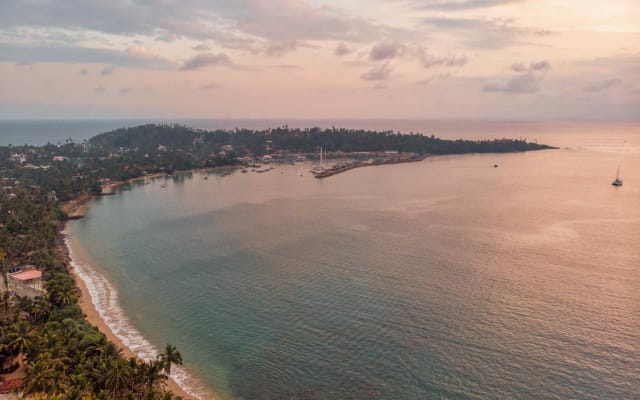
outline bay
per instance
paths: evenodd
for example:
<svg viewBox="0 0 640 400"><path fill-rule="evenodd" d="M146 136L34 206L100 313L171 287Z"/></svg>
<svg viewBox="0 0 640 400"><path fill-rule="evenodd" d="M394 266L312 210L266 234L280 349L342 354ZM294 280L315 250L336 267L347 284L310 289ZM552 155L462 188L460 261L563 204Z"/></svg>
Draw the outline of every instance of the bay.
<svg viewBox="0 0 640 400"><path fill-rule="evenodd" d="M637 124L504 122L493 126L443 122L435 136L469 138L526 136L561 149L526 153L430 157L419 163L361 168L323 180L312 179L309 164L279 166L269 173L192 175L163 178L93 201L84 219L71 223L71 241L89 255L88 264L112 285L105 289L117 292L123 325L160 349L168 342L178 346L187 363L184 383L203 393L202 397L257 399L395 399L632 398L640 392L640 156L640 134ZM430 132L434 126L418 121L370 121L368 128ZM619 164L624 187L610 186Z"/></svg>

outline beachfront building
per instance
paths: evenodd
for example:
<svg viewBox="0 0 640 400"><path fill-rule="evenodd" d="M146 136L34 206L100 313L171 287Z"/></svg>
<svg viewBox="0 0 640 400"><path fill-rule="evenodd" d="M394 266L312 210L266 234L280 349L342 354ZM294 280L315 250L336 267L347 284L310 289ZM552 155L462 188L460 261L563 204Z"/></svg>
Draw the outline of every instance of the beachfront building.
<svg viewBox="0 0 640 400"><path fill-rule="evenodd" d="M42 272L38 270L35 266L25 266L18 269L14 272L8 275L9 291L22 296L36 297L43 294Z"/></svg>

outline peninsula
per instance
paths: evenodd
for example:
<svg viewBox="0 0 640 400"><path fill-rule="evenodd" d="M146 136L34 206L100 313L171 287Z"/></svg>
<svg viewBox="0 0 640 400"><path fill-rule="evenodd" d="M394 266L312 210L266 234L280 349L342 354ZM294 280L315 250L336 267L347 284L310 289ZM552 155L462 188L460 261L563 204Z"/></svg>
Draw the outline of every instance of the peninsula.
<svg viewBox="0 0 640 400"><path fill-rule="evenodd" d="M0 393L14 390L36 396L66 395L70 398L128 398L167 399L178 398L166 386L173 365L182 364L182 358L175 347L168 345L156 359L146 361L125 357L120 349L87 320L79 305L80 292L73 277L62 233L66 220L80 216L73 213L77 206L120 182L183 171L207 168L255 168L258 164L280 162L294 163L317 159L321 148L327 159L349 159L317 173L316 177L325 177L361 166L418 161L429 155L523 151L549 149L545 145L510 139L474 141L462 140L445 140L419 134L339 129L293 129L286 127L257 131L244 129L205 131L178 125L145 125L101 134L81 143L70 141L42 146L0 146L0 264L3 278L0 286Z"/></svg>

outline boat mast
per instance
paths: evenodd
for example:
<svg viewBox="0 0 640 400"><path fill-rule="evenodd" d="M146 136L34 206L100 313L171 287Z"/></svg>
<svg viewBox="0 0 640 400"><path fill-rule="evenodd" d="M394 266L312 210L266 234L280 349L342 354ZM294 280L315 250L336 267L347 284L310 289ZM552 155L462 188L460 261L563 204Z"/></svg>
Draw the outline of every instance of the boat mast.
<svg viewBox="0 0 640 400"><path fill-rule="evenodd" d="M617 170L616 179L617 180L619 180L619 171L620 167L618 166Z"/></svg>

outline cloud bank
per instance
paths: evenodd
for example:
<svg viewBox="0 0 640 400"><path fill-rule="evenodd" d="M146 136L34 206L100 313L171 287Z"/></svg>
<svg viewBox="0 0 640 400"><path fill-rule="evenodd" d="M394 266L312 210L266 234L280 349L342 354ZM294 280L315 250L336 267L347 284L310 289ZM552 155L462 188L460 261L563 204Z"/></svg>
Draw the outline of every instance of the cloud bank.
<svg viewBox="0 0 640 400"><path fill-rule="evenodd" d="M511 64L510 70L517 74L504 82L496 83L489 83L483 86L482 90L489 93L496 92L500 92L512 94L526 94L538 92L540 90L543 77L542 73L551 70L551 64L546 60L536 62L532 62L526 66L524 63Z"/></svg>
<svg viewBox="0 0 640 400"><path fill-rule="evenodd" d="M219 53L215 54L211 53L202 53L197 55L186 60L180 69L184 71L195 70L207 67L218 66L222 66L230 68L238 68L239 66L232 62L230 58L227 54L223 53Z"/></svg>

